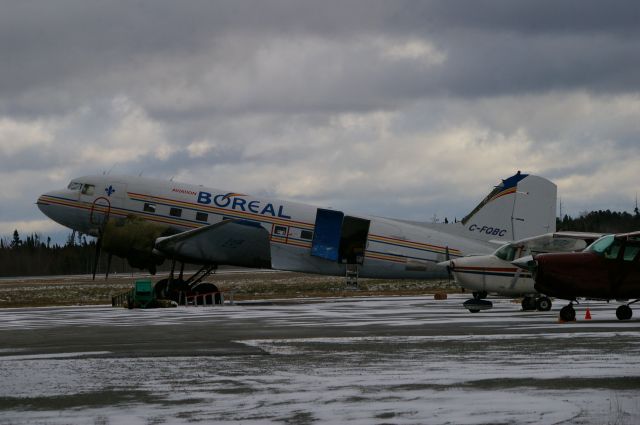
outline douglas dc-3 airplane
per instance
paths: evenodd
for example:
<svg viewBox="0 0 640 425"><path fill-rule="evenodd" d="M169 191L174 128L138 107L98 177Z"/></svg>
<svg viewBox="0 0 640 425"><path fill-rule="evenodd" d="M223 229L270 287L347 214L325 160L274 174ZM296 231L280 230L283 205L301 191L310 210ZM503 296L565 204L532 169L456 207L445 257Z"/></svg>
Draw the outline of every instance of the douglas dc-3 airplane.
<svg viewBox="0 0 640 425"><path fill-rule="evenodd" d="M471 213L458 223L424 223L359 215L297 203L255 197L239 193L168 181L113 175L96 175L73 179L66 189L49 192L40 196L36 204L43 213L55 221L76 231L98 238L95 270L100 249L127 259L132 266L154 271L165 259L202 266L201 270L185 282L192 290L219 265L228 265L344 276L355 271L359 277L421 279L447 276L447 269L436 263L474 253L491 253L495 248L495 241L503 242L555 231L556 185L546 179L518 172L500 183ZM172 271L169 283L174 282Z"/></svg>

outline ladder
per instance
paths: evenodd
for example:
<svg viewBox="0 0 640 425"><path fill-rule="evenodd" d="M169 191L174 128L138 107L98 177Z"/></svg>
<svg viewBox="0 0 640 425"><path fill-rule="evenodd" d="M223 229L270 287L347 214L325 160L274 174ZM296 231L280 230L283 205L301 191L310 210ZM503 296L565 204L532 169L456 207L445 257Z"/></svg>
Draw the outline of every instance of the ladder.
<svg viewBox="0 0 640 425"><path fill-rule="evenodd" d="M347 289L358 290L358 263L346 263L346 270L345 283Z"/></svg>

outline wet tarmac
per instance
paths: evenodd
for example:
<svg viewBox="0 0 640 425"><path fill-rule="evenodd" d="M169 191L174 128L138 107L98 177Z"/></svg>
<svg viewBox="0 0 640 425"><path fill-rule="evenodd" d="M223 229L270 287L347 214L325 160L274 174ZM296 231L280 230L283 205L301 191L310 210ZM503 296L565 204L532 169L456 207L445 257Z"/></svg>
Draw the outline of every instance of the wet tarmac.
<svg viewBox="0 0 640 425"><path fill-rule="evenodd" d="M562 304L558 301L550 312L523 312L509 300L496 300L492 310L470 315L461 305L466 298L458 295L439 302L427 297L323 299L153 310L131 310L95 307L0 309L0 424L138 424L189 423L297 424L330 423L382 424L514 424L533 423L610 424L640 423L640 318L623 323L615 319L615 304L589 302L592 320L583 320L585 306L577 307L577 323L557 323L557 313Z"/></svg>

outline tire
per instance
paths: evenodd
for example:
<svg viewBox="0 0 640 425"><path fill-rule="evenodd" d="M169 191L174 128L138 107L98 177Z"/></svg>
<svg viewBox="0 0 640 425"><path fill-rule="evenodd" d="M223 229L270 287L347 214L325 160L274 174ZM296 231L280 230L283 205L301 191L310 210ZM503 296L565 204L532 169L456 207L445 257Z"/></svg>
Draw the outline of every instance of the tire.
<svg viewBox="0 0 640 425"><path fill-rule="evenodd" d="M571 304L567 306L566 306L561 309L559 314L562 321L569 322L575 321L576 314L574 309L572 305Z"/></svg>
<svg viewBox="0 0 640 425"><path fill-rule="evenodd" d="M632 315L632 311L630 307L627 305L620 305L616 310L616 315L619 320L627 320L631 319Z"/></svg>
<svg viewBox="0 0 640 425"><path fill-rule="evenodd" d="M535 305L536 303L536 309L539 311L548 311L552 308L552 304L551 300L547 297L541 297L536 300Z"/></svg>
<svg viewBox="0 0 640 425"><path fill-rule="evenodd" d="M534 298L530 297L524 297L521 304L522 306L522 310L525 311L531 311L536 309L536 303Z"/></svg>
<svg viewBox="0 0 640 425"><path fill-rule="evenodd" d="M212 304L220 304L216 301L220 298L219 292L218 294L219 289L215 284L207 282L203 282L196 285L193 289L193 294L203 294L216 293L211 296L206 296L203 298L198 297L196 300L197 303Z"/></svg>
<svg viewBox="0 0 640 425"><path fill-rule="evenodd" d="M469 312L472 313L477 313L481 310L473 309L469 309Z"/></svg>

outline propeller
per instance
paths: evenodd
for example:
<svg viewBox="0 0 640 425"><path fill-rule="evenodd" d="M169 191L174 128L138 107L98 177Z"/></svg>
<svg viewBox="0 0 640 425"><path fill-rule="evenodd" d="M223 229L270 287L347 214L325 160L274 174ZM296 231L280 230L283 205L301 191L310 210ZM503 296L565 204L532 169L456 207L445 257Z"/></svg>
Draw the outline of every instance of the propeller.
<svg viewBox="0 0 640 425"><path fill-rule="evenodd" d="M445 249L445 256L446 260L448 263L446 269L447 267L448 279L448 283L449 285L452 279L452 264L450 258L450 254L448 246L446 246Z"/></svg>
<svg viewBox="0 0 640 425"><path fill-rule="evenodd" d="M100 230L96 243L96 250L94 256L94 261L92 273L92 280L95 280L96 273L100 257L102 245L102 233Z"/></svg>

